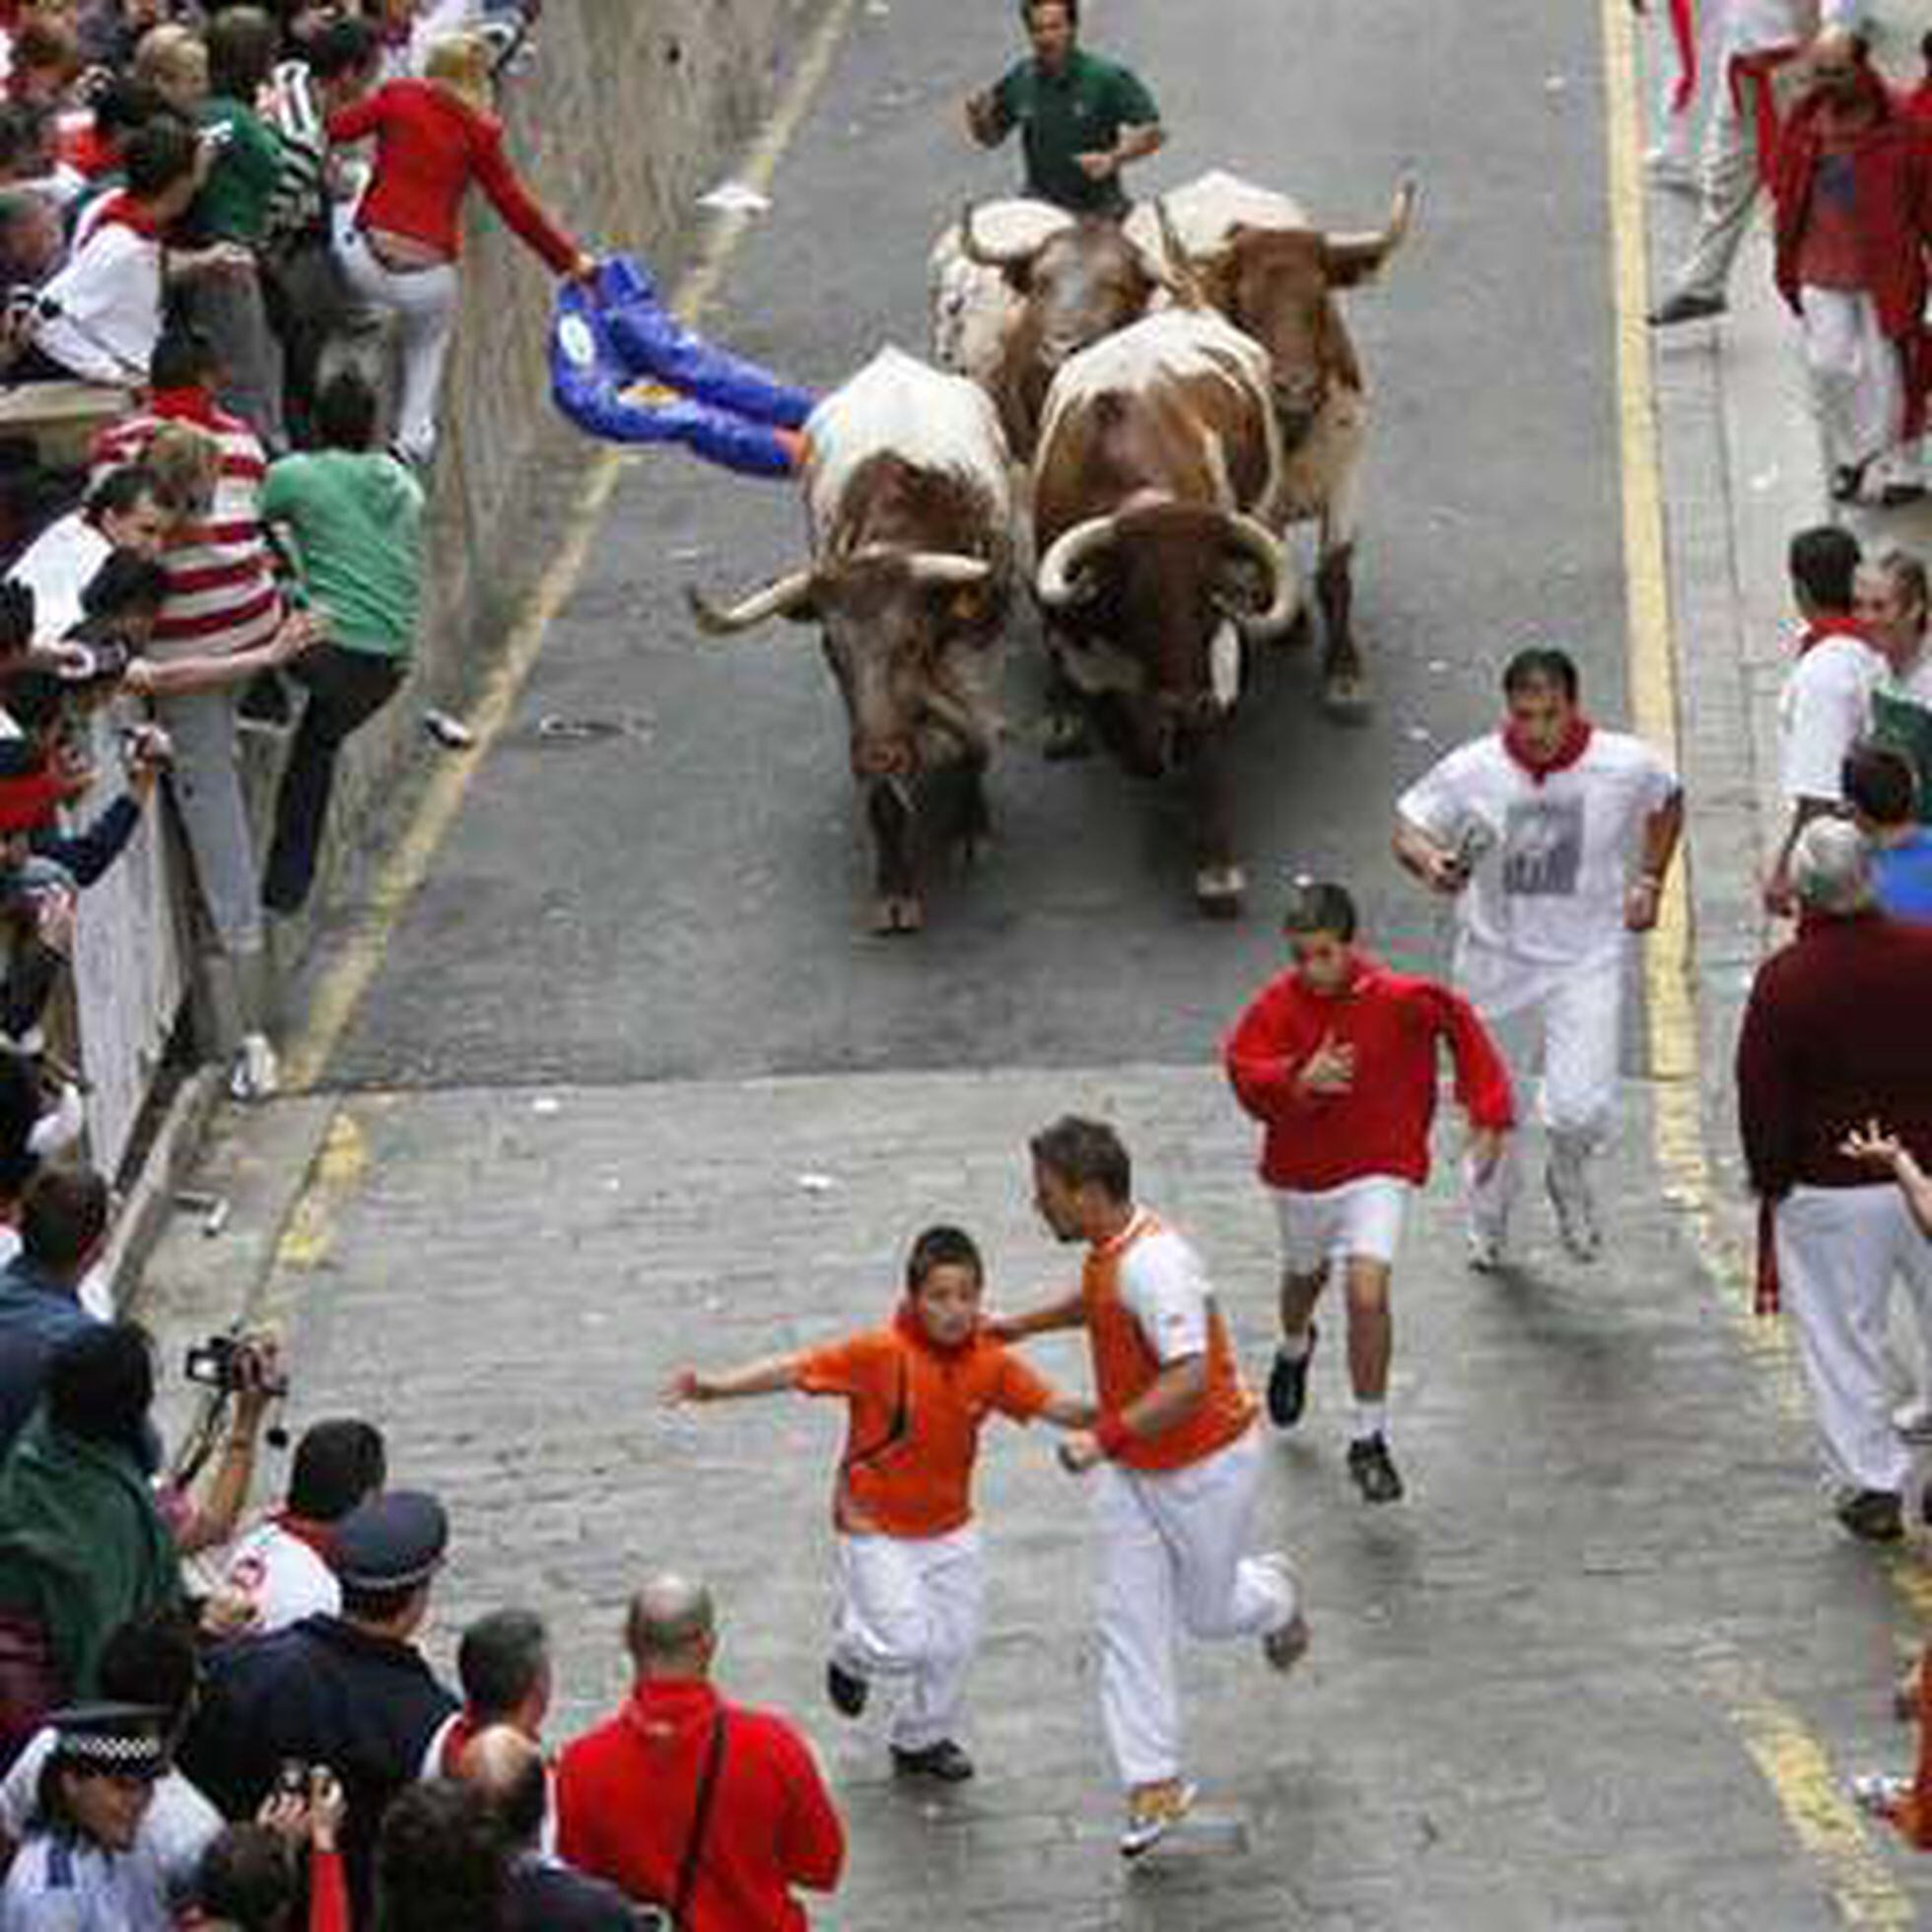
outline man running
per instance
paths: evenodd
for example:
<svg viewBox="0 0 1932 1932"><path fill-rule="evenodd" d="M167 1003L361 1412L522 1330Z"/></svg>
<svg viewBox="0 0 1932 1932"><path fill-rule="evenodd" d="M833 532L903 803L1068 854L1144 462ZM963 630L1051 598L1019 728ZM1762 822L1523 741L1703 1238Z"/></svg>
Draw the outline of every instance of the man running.
<svg viewBox="0 0 1932 1932"><path fill-rule="evenodd" d="M1596 728L1580 710L1578 668L1562 650L1530 648L1513 656L1501 680L1508 711L1502 727L1448 754L1398 799L1395 850L1400 862L1433 890L1457 900L1459 933L1454 978L1501 1046L1519 1094L1540 1060L1538 1114L1549 1138L1545 1181L1566 1252L1581 1262L1596 1258L1601 1240L1587 1167L1614 1116L1627 935L1653 930L1682 829L1682 787L1662 759L1634 735ZM1517 1176L1512 1147L1487 1172L1468 1174L1470 1265L1484 1272L1501 1268Z"/></svg>
<svg viewBox="0 0 1932 1932"><path fill-rule="evenodd" d="M1130 1155L1111 1126L1069 1116L1034 1136L1030 1144L1036 1206L1058 1240L1086 1243L1081 1284L1061 1300L988 1325L1009 1341L1057 1329L1084 1327L1092 1354L1100 1420L1064 1441L1060 1458L1070 1473L1096 1472L1102 1566L1098 1596L1102 1723L1128 1801L1122 1855L1140 1856L1189 1813L1198 1789L1181 1771L1176 1653L1182 1630L1198 1640L1257 1637L1271 1666L1285 1673L1305 1650L1310 1636L1285 1556L1244 1556L1263 1463L1253 1398L1244 1386L1201 1261L1186 1239L1134 1200Z"/></svg>
<svg viewBox="0 0 1932 1932"><path fill-rule="evenodd" d="M1439 1043L1449 1048L1471 1129L1471 1162L1484 1173L1497 1163L1513 1119L1510 1083L1501 1059L1467 1000L1431 981L1391 972L1356 943L1357 913L1349 894L1339 883L1298 883L1283 922L1294 963L1247 1007L1225 1045L1224 1064L1239 1103L1267 1128L1260 1173L1274 1193L1281 1239L1280 1339L1267 1393L1271 1420L1285 1430L1302 1416L1316 1333L1311 1314L1335 1268L1343 1274L1346 1298L1348 1361L1356 1414L1346 1463L1365 1500L1376 1504L1400 1499L1404 1487L1388 1447L1386 1396L1392 1348L1390 1280L1409 1192L1427 1179Z"/></svg>

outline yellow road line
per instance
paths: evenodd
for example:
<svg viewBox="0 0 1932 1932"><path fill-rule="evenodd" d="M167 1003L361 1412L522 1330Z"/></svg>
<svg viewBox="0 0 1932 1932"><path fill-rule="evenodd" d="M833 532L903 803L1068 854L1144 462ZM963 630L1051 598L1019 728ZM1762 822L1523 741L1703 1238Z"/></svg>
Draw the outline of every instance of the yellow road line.
<svg viewBox="0 0 1932 1932"><path fill-rule="evenodd" d="M317 977L302 1028L283 1056L283 1089L294 1094L313 1090L380 966L397 921L423 882L463 804L470 783L511 719L554 619L576 587L621 470L632 458L602 446L594 452L572 513L569 534L541 576L470 714L474 748L439 763L403 836L381 862L355 928ZM858 0L833 0L810 38L783 97L745 160L738 178L764 193L830 69L857 8ZM702 249L673 294L672 309L687 325L696 325L750 225L749 216L733 212L717 219Z"/></svg>
<svg viewBox="0 0 1932 1932"><path fill-rule="evenodd" d="M1602 0L1624 569L1628 600L1627 673L1633 722L1638 732L1679 759L1680 733L1661 488L1645 308L1648 279L1633 24L1627 0ZM1810 1417L1781 1326L1758 1321L1749 1312L1745 1271L1717 1227L1702 1120L1694 984L1694 942L1686 877L1691 854L1672 876L1644 960L1655 1159L1669 1198L1684 1212L1702 1261L1722 1285L1746 1346L1774 1371L1781 1406ZM1714 1678L1747 1750L1777 1801L1794 1835L1826 1876L1840 1921L1859 1927L1902 1927L1916 1923L1915 1907L1888 1870L1826 1754L1795 1713L1778 1703L1733 1656L1714 1662Z"/></svg>

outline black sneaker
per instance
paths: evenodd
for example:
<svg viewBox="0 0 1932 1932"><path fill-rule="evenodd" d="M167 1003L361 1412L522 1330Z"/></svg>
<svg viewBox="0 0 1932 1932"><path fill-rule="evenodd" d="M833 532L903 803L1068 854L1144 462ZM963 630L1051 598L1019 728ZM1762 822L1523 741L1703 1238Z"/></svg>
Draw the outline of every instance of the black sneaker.
<svg viewBox="0 0 1932 1932"><path fill-rule="evenodd" d="M1378 1433L1351 1442L1347 1451L1347 1466L1365 1500L1371 1503L1383 1503L1398 1500L1405 1494L1402 1480L1392 1460L1384 1436Z"/></svg>
<svg viewBox="0 0 1932 1932"><path fill-rule="evenodd" d="M869 1686L866 1680L844 1669L835 1659L826 1664L826 1689L829 1701L837 1712L848 1718L856 1718L864 1710L869 1692Z"/></svg>
<svg viewBox="0 0 1932 1932"><path fill-rule="evenodd" d="M1837 1519L1845 1530L1861 1540L1885 1543L1898 1540L1902 1534L1901 1500L1898 1492L1879 1490L1861 1490L1841 1500L1836 1509Z"/></svg>
<svg viewBox="0 0 1932 1932"><path fill-rule="evenodd" d="M1681 293L1673 296L1649 312L1647 319L1651 327L1670 327L1694 320L1724 315L1728 306L1725 297Z"/></svg>
<svg viewBox="0 0 1932 1932"><path fill-rule="evenodd" d="M902 1775L928 1777L941 1782L956 1783L970 1780L975 1774L975 1767L968 1754L952 1740L943 1740L919 1752L893 1747L891 1754L895 1771Z"/></svg>
<svg viewBox="0 0 1932 1932"><path fill-rule="evenodd" d="M1299 1360L1292 1359L1277 1347L1267 1390L1267 1409L1272 1422L1279 1429L1291 1428L1300 1418L1306 1406L1308 1372L1318 1335L1317 1330L1312 1324L1308 1331L1308 1347Z"/></svg>

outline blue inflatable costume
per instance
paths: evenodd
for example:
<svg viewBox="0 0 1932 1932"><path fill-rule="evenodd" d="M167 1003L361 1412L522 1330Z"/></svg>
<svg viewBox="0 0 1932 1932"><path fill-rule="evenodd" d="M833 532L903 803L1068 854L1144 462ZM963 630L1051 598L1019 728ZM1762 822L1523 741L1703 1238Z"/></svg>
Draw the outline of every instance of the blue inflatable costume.
<svg viewBox="0 0 1932 1932"><path fill-rule="evenodd" d="M708 460L749 474L786 477L796 472L804 446L798 433L817 400L810 392L783 382L756 365L715 347L681 325L663 305L647 270L632 257L619 255L601 261L592 284L562 284L552 319L550 350L553 397L564 414L589 435L621 443L680 443Z"/></svg>

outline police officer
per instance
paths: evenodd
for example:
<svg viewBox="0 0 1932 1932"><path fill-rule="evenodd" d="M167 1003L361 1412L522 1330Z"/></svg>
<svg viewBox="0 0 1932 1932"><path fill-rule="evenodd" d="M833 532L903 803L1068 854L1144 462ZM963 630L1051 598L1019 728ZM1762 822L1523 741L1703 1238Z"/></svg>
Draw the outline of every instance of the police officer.
<svg viewBox="0 0 1932 1932"><path fill-rule="evenodd" d="M0 1895L0 1932L62 1932L79 1925L126 1927L131 1932L164 1932L171 1923L164 1872L151 1847L136 1846L139 1828L169 1763L169 1713L156 1708L117 1702L71 1706L50 1715L54 1741L42 1775L40 1802Z"/></svg>
<svg viewBox="0 0 1932 1932"><path fill-rule="evenodd" d="M239 1640L213 1658L203 1699L182 1747L182 1766L229 1818L250 1817L289 1765L328 1766L342 1782L347 1801L342 1849L357 1923L365 1922L372 1897L372 1850L382 1814L395 1794L419 1775L432 1738L459 1706L414 1646L448 1544L448 1518L440 1503L430 1495L398 1489L367 1500L343 1519L334 1539L334 1562L342 1598L340 1615L314 1614L266 1638Z"/></svg>

